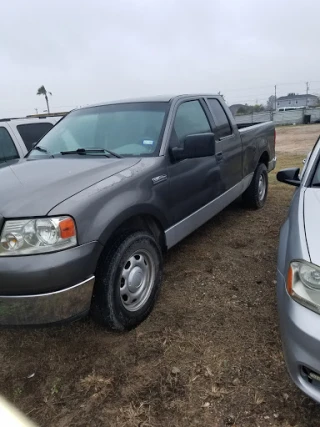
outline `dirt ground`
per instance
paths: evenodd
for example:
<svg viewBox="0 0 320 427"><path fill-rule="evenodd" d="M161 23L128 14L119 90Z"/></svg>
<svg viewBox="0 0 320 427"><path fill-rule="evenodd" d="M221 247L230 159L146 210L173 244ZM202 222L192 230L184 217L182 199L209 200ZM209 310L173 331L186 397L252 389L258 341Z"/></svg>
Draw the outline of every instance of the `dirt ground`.
<svg viewBox="0 0 320 427"><path fill-rule="evenodd" d="M167 254L165 265L165 277L159 301L149 319L134 331L123 335L107 333L87 319L66 326L36 330L28 329L0 330L0 391L41 426L51 427L98 426L130 427L251 426L315 427L320 425L320 407L305 396L293 385L286 372L279 339L275 289L277 240L280 226L285 217L292 193L292 188L277 183L274 174L270 178L269 200L262 211L246 211L239 203L235 203ZM310 135L311 125L303 138L301 127L282 128L278 133L278 167L301 165L303 155L316 138L316 130ZM296 154L283 154L287 141L291 141L290 150ZM305 140L305 152L299 144Z"/></svg>
<svg viewBox="0 0 320 427"><path fill-rule="evenodd" d="M313 125L302 126L304 125L296 126L280 126L276 128L277 134L277 150L280 154L280 152L285 152L295 154L304 154L310 150L311 150L316 141L319 137L320 133L320 124L311 124Z"/></svg>

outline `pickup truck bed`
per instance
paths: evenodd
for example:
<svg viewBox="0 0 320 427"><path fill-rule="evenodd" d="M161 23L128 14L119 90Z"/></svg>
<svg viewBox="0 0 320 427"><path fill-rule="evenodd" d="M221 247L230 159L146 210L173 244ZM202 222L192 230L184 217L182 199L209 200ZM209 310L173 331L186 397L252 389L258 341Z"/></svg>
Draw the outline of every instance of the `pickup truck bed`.
<svg viewBox="0 0 320 427"><path fill-rule="evenodd" d="M261 150L266 150L264 155L267 156L268 152L272 156L268 155L268 163L270 160L270 164L268 164L268 171L274 169L275 165L275 137L276 139L275 128L273 122L265 122L244 127L239 129L239 132L243 146L244 151L245 153L246 147L250 147L250 151L252 149L252 145L252 141L255 141L255 146L253 149L256 154L252 153L248 153L247 160L245 161L244 168L245 168L244 173L248 172L254 168L256 164L257 158L261 154ZM250 157L252 162L250 165Z"/></svg>

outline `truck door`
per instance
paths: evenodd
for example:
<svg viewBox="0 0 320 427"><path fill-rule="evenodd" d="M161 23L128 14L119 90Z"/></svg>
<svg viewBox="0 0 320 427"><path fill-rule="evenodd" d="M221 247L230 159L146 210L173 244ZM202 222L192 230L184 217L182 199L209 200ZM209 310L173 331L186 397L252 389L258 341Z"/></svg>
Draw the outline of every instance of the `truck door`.
<svg viewBox="0 0 320 427"><path fill-rule="evenodd" d="M207 98L206 100L212 114L215 125L213 131L215 135L216 147L216 156L218 160L221 172L221 176L224 186L224 191L228 190L242 181L242 144L239 132L234 132L229 119L221 103L215 98Z"/></svg>
<svg viewBox="0 0 320 427"><path fill-rule="evenodd" d="M175 223L185 218L199 209L214 199L221 194L219 166L215 156L201 158L187 159L176 162L171 159L168 168L168 173L170 182L171 216ZM190 100L182 103L177 107L170 139L170 148L181 146L186 136L192 134L212 132L208 118L209 112L203 100Z"/></svg>

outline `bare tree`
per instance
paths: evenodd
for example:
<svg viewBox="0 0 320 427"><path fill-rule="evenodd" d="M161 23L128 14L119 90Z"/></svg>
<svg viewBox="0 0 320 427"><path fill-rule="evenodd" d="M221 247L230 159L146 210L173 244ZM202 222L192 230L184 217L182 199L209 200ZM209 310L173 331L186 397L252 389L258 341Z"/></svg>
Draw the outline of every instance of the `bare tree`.
<svg viewBox="0 0 320 427"><path fill-rule="evenodd" d="M41 88L40 86L37 92L37 95L44 95L46 102L47 106L47 110L49 114L50 113L49 102L48 98L48 94L52 96L52 93L46 90L44 86L42 84Z"/></svg>
<svg viewBox="0 0 320 427"><path fill-rule="evenodd" d="M266 105L266 109L270 111L274 110L275 108L275 97L276 96L272 95L270 96L269 97Z"/></svg>

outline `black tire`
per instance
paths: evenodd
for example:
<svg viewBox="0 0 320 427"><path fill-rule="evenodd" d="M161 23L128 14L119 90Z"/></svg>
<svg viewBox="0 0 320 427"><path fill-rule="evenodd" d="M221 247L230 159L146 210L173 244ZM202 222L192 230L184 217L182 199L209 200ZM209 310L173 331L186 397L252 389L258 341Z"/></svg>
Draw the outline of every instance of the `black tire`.
<svg viewBox="0 0 320 427"><path fill-rule="evenodd" d="M161 248L152 235L145 231L137 231L123 234L116 239L114 241L110 248L106 249L102 255L97 268L95 285L92 303L91 311L93 319L98 323L112 330L119 331L131 330L137 326L148 317L152 310L157 298L160 289L162 276L162 255ZM146 283L152 284L149 291L145 293L145 301L141 301L141 306L136 302L134 302L134 293L130 293L130 284L138 291L143 288L147 289ZM129 263L128 276L125 280L123 276ZM128 294L120 295L120 286L122 291ZM133 303L129 303L133 297ZM150 270L151 274L145 272ZM139 262L139 266L134 264ZM141 272L137 272L140 268ZM147 280L148 276L151 280ZM136 309L132 311L136 305Z"/></svg>
<svg viewBox="0 0 320 427"><path fill-rule="evenodd" d="M243 200L247 206L251 208L258 209L262 208L265 204L267 198L268 188L268 173L265 164L260 163L257 167L254 173L254 175L249 187L243 194ZM265 186L265 190L263 196L259 191L259 186L260 178L264 180Z"/></svg>

